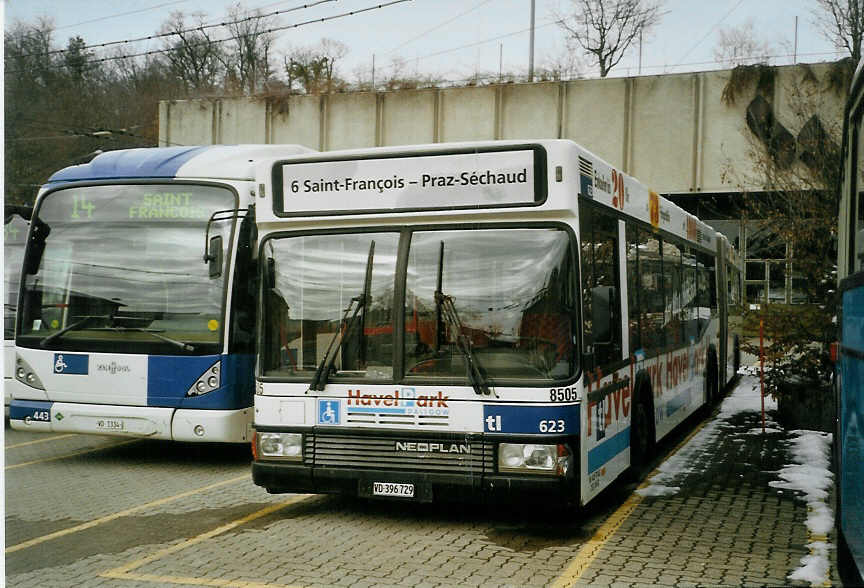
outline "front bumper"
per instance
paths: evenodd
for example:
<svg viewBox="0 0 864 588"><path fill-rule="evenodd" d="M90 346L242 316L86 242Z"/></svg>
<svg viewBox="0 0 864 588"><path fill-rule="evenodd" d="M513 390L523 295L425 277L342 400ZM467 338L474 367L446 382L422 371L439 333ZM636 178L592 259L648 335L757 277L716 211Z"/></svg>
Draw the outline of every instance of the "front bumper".
<svg viewBox="0 0 864 588"><path fill-rule="evenodd" d="M571 438L530 436L526 437L473 434L468 437L471 447L477 447L473 461L452 462L444 466L432 456L413 456L413 461L405 463L412 458L378 449L394 438L431 443L445 441L445 437L419 435L415 430L410 434L378 431L373 436L367 431L333 437L320 430L314 432L306 430L305 434L303 462L260 458L252 464L253 481L271 493L336 493L364 497L379 498L372 493L373 482L414 484L414 498L388 497L397 500L430 501L508 501L532 497L558 504L576 504L580 500L578 466ZM523 474L497 471L495 456L498 442L566 444L571 448L571 461L566 475ZM341 440L346 444L342 453L331 439Z"/></svg>

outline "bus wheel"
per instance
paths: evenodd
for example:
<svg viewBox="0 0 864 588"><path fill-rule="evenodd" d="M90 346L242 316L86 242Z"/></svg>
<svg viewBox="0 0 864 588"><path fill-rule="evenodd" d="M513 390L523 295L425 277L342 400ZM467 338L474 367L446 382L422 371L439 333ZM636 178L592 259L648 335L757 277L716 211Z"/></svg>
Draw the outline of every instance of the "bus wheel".
<svg viewBox="0 0 864 588"><path fill-rule="evenodd" d="M713 349L708 351L706 362L705 375L705 391L706 407L710 408L719 401L719 396L718 367L715 353Z"/></svg>
<svg viewBox="0 0 864 588"><path fill-rule="evenodd" d="M735 335L733 339L733 363L734 369L733 378L737 374L740 368L741 362L741 358L740 341L738 335Z"/></svg>
<svg viewBox="0 0 864 588"><path fill-rule="evenodd" d="M650 400L650 390L640 387L632 407L630 435L630 460L631 464L629 477L632 482L641 479L642 471L649 463L652 456L654 443L654 430L653 407Z"/></svg>

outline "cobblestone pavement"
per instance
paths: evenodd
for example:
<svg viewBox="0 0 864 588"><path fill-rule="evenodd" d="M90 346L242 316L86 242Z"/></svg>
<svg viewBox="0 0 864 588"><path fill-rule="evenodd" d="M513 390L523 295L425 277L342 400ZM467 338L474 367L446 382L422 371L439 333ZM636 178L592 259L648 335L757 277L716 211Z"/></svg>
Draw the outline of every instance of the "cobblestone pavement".
<svg viewBox="0 0 864 588"><path fill-rule="evenodd" d="M787 576L807 553L806 505L790 492L768 486L789 458L784 450L787 433L750 434L759 423L756 413L743 413L717 423L709 445L673 483L682 489L675 495L643 498L631 492L636 486L617 485L584 515L564 517L529 503L504 508L487 505L456 506L376 502L326 496L270 495L251 483L247 447L191 445L80 436L37 436L6 429L6 583L17 587L109 586L113 587L194 586L371 586L790 585Z"/></svg>

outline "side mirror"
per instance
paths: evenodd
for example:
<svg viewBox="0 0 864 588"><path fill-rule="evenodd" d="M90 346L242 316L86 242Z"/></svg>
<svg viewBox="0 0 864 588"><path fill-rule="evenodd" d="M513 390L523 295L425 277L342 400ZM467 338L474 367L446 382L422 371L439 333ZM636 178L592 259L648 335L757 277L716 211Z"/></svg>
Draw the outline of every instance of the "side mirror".
<svg viewBox="0 0 864 588"><path fill-rule="evenodd" d="M209 265L209 276L211 279L220 277L222 273L223 257L222 237L217 235L210 238L207 251L205 258Z"/></svg>
<svg viewBox="0 0 864 588"><path fill-rule="evenodd" d="M592 303L592 321L593 341L594 345L612 343L612 333L614 314L612 305L615 299L615 288L608 286L598 286L591 289Z"/></svg>
<svg viewBox="0 0 864 588"><path fill-rule="evenodd" d="M22 264L22 269L24 274L28 275L37 274L44 251L47 237L50 233L50 227L38 218L34 218L30 231L26 252L26 256Z"/></svg>

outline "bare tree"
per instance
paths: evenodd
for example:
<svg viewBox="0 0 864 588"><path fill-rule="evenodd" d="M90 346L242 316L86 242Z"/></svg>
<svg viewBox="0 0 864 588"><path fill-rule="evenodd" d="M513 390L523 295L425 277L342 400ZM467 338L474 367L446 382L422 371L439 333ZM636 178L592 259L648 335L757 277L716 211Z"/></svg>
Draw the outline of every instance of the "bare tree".
<svg viewBox="0 0 864 588"><path fill-rule="evenodd" d="M862 40L864 36L864 0L817 0L818 9L814 11L817 25L821 27L822 34L839 48L845 48L856 63L861 59Z"/></svg>
<svg viewBox="0 0 864 588"><path fill-rule="evenodd" d="M336 63L347 54L347 48L343 43L325 38L320 41L319 46L297 49L284 56L284 68L289 89L294 90L295 84L299 85L299 89L307 94L322 93L328 93L345 87L345 83L336 73Z"/></svg>
<svg viewBox="0 0 864 588"><path fill-rule="evenodd" d="M165 53L172 74L182 81L188 93L212 92L217 86L217 82L223 80L224 72L222 51L223 47L212 39L204 22L205 13L194 13L191 18L196 22L195 27L188 27L186 23L187 16L180 11L171 13L169 20L163 24L161 32L173 34L165 40Z"/></svg>
<svg viewBox="0 0 864 588"><path fill-rule="evenodd" d="M722 27L719 31L719 37L713 51L716 60L727 68L731 69L740 65L750 65L756 63L767 63L774 50L773 46L769 41L758 41L753 21L750 20L739 26Z"/></svg>
<svg viewBox="0 0 864 588"><path fill-rule="evenodd" d="M270 54L275 38L270 30L276 26L272 17L263 17L259 9L245 17L246 12L240 4L235 4L229 12L230 21L226 26L232 40L232 47L220 53L226 72L226 84L251 95L257 91L265 89L272 74L270 59Z"/></svg>
<svg viewBox="0 0 864 588"><path fill-rule="evenodd" d="M599 67L601 77L606 77L611 69L618 64L631 45L641 34L650 30L660 19L660 4L658 0L571 0L573 7L571 14L564 16L559 15L558 24L568 37L568 41L575 43L596 62Z"/></svg>

